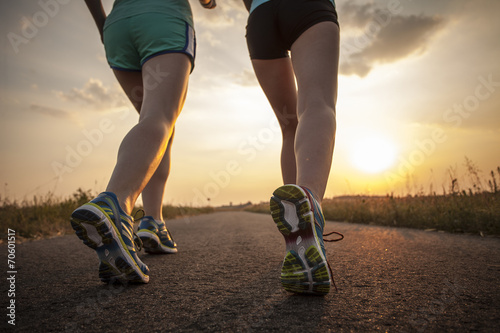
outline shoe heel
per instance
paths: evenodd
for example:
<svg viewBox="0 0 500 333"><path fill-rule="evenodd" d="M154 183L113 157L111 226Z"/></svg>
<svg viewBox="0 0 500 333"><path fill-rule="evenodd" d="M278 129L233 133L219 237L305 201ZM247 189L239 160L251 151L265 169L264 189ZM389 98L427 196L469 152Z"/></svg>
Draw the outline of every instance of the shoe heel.
<svg viewBox="0 0 500 333"><path fill-rule="evenodd" d="M76 234L83 242L87 246L95 250L96 249L104 244L108 244L111 242L112 238L109 228L104 221L102 217L92 210L85 208L81 209L78 209L73 212L70 219L70 223Z"/></svg>
<svg viewBox="0 0 500 333"><path fill-rule="evenodd" d="M282 264L281 277L281 283L284 289L292 293L320 295L326 295L330 290L330 277L326 262L321 255L321 249L315 235L315 226L314 215L308 195L300 187L293 185L285 185L276 190L270 200L270 208L272 217L278 228L285 238L286 248L286 254Z"/></svg>
<svg viewBox="0 0 500 333"><path fill-rule="evenodd" d="M272 217L277 226L279 231L285 236L288 236L292 231L292 226L288 223L284 217L284 213L285 209L280 199L275 197L272 197L270 201L270 208Z"/></svg>
<svg viewBox="0 0 500 333"><path fill-rule="evenodd" d="M137 235L141 240L144 249L146 253L155 253L160 252L160 240L157 235L150 232L146 230L147 231L139 231L138 230Z"/></svg>
<svg viewBox="0 0 500 333"><path fill-rule="evenodd" d="M295 186L285 185L276 190L270 200L270 209L272 217L279 230L285 237L296 231L304 230L313 223L313 215L311 211L311 207L307 199L307 195L299 188Z"/></svg>

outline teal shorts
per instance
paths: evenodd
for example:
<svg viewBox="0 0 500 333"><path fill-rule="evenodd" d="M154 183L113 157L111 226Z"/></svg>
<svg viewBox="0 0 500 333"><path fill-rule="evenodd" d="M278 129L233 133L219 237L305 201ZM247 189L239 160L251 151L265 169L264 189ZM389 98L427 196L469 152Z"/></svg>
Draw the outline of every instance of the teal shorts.
<svg viewBox="0 0 500 333"><path fill-rule="evenodd" d="M145 13L118 20L105 27L104 32L104 43L107 60L111 68L119 70L132 71L141 71L142 67L146 61L156 56L169 53L184 53L190 58L191 64L191 72L194 68L196 42L194 29L184 20L160 13Z"/></svg>

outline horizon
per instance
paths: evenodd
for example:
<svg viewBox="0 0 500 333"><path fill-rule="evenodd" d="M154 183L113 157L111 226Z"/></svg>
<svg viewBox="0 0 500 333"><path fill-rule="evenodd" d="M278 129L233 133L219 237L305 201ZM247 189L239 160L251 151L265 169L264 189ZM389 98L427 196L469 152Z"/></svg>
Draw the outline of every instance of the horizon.
<svg viewBox="0 0 500 333"><path fill-rule="evenodd" d="M493 0L448 0L437 2L429 0L337 1L341 32L340 67L337 109L337 135L332 167L325 197L368 195L404 195L448 188L453 175L467 187L474 182L470 167L483 179L489 179L490 170L496 171L499 165L500 129L500 43L498 39L500 24L496 18L500 3ZM1 196L17 200L50 192L62 197L70 195L78 189L103 191L110 176L122 138L139 118L118 85L105 60L104 50L91 15L82 1L62 0L19 1L1 4L2 50L0 73L0 150L4 157L0 167L0 180L4 186ZM191 0L197 38L196 66L191 76L186 103L177 123L172 155L172 166L163 203L177 205L222 205L265 201L275 188L282 184L279 163L281 136L275 117L253 73L245 42L246 11L241 0L220 2L215 10L206 10ZM103 0L108 14L114 1Z"/></svg>

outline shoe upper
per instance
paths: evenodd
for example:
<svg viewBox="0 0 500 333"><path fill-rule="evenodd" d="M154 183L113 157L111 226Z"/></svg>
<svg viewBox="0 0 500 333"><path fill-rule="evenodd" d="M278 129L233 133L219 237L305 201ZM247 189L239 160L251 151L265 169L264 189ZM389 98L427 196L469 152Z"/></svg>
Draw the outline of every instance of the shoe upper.
<svg viewBox="0 0 500 333"><path fill-rule="evenodd" d="M115 225L122 238L124 243L133 259L134 259L143 273L147 275L149 274L149 268L139 259L135 245L133 236L134 232L133 226L135 225L132 217L123 211L118 202L116 195L111 192L103 192L94 199L89 201L101 207L108 216L110 221Z"/></svg>
<svg viewBox="0 0 500 333"><path fill-rule="evenodd" d="M308 189L302 186L300 187L305 191L308 196L309 201L312 205L312 209L314 216L315 223L316 233L320 241L320 245L323 252L323 254L326 258L326 252L323 239L323 233L325 222L325 221L322 210L319 204L312 194L312 192Z"/></svg>
<svg viewBox="0 0 500 333"><path fill-rule="evenodd" d="M142 218L138 228L139 231L145 229L150 231L156 234L159 238L162 245L171 248L176 248L177 246L176 242L173 239L164 222L156 220L151 216L146 216Z"/></svg>

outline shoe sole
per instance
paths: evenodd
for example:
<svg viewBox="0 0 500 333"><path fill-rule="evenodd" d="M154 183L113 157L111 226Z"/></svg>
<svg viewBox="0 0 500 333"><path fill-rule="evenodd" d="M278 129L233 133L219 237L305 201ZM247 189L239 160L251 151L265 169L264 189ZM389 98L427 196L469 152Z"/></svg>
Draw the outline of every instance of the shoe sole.
<svg viewBox="0 0 500 333"><path fill-rule="evenodd" d="M314 217L307 194L301 188L291 185L285 185L276 190L270 200L270 208L273 219L285 239L286 245L286 254L283 261L281 273L281 283L285 290L295 293L304 294L326 295L330 291L331 279L326 260L322 252L316 232Z"/></svg>
<svg viewBox="0 0 500 333"><path fill-rule="evenodd" d="M71 216L71 224L77 235L83 242L86 245L96 251L100 261L99 268L99 278L104 282L108 283L116 281L132 283L149 283L149 276L143 273L127 249L123 239L114 225L109 220L106 215L99 206L89 203L83 207L74 211Z"/></svg>
<svg viewBox="0 0 500 333"><path fill-rule="evenodd" d="M173 254L178 252L177 248L171 248L163 245L159 239L158 235L146 229L142 229L137 232L137 236L141 239L145 252L153 254L160 254L164 253Z"/></svg>

